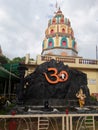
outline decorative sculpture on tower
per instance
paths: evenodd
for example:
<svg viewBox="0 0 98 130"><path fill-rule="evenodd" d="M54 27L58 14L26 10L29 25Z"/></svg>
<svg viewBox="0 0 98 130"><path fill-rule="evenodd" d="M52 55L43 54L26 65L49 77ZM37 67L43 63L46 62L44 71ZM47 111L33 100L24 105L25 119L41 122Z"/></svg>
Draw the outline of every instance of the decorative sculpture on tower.
<svg viewBox="0 0 98 130"><path fill-rule="evenodd" d="M69 20L70 19L64 18L64 14L63 16L61 9L60 11L60 7L59 10L58 10L53 18L49 20L48 25L48 27L45 32L45 37L43 41L42 48L42 55L54 55L69 56L77 56L78 52L77 51L77 44L74 37L74 33Z"/></svg>

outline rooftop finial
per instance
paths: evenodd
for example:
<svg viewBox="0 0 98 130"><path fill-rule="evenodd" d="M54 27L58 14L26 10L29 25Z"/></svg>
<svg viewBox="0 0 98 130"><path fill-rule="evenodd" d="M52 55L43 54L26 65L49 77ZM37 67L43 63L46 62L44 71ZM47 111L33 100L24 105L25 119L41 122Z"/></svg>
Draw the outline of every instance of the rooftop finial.
<svg viewBox="0 0 98 130"><path fill-rule="evenodd" d="M56 0L55 8L56 6L56 12L54 12L56 15L57 12L61 12L60 5L58 2L58 0Z"/></svg>
<svg viewBox="0 0 98 130"><path fill-rule="evenodd" d="M60 5L58 10L61 11L60 7Z"/></svg>

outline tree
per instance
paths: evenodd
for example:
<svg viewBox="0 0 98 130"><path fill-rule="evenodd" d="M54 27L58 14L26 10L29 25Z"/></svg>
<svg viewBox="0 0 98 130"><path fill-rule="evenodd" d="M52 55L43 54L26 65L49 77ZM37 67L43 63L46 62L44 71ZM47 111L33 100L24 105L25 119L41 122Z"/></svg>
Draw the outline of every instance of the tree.
<svg viewBox="0 0 98 130"><path fill-rule="evenodd" d="M11 64L16 63L24 63L25 61L25 57L17 57L13 58L10 62Z"/></svg>
<svg viewBox="0 0 98 130"><path fill-rule="evenodd" d="M10 59L5 56L0 56L0 63L2 64L6 64L10 62Z"/></svg>

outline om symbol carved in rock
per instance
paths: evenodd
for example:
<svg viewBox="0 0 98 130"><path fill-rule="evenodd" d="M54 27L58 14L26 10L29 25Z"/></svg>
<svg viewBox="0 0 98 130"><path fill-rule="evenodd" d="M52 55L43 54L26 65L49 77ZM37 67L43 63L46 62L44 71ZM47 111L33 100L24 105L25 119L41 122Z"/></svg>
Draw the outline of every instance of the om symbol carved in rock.
<svg viewBox="0 0 98 130"><path fill-rule="evenodd" d="M44 73L45 77L49 83L54 84L58 83L59 82L64 82L68 80L68 73L67 72L63 70L59 73L58 72L56 68L48 68L48 71L53 71L55 73L50 74L50 77L55 77L55 80L51 80L46 73Z"/></svg>

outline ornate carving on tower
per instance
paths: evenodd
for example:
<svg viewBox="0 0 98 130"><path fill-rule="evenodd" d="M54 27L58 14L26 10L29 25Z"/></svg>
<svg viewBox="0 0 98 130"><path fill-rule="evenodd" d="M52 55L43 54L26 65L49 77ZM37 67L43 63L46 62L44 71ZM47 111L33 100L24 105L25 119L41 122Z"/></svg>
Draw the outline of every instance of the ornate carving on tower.
<svg viewBox="0 0 98 130"><path fill-rule="evenodd" d="M74 37L74 33L69 20L70 19L64 18L64 14L63 16L61 9L60 11L60 7L57 12L56 12L54 17L48 21L48 26L45 32L45 39L43 40L43 44L42 55L49 54L57 55L72 56L77 56L78 52L77 53L76 42Z"/></svg>

